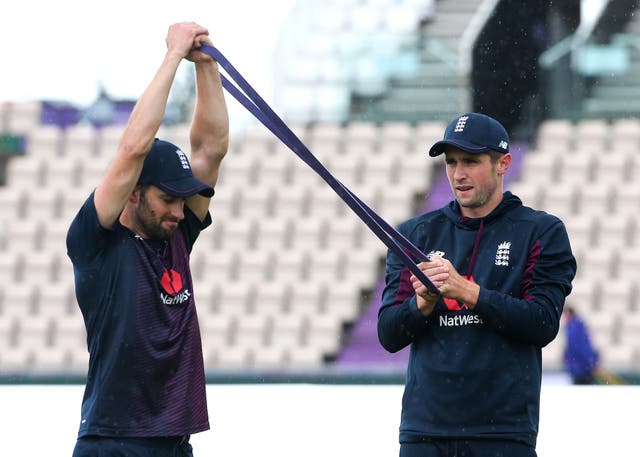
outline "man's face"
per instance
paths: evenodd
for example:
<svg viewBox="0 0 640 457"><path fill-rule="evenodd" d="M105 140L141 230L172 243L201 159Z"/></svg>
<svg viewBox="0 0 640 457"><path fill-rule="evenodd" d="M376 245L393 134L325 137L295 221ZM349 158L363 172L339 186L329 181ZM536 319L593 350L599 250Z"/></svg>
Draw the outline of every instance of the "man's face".
<svg viewBox="0 0 640 457"><path fill-rule="evenodd" d="M505 154L496 161L492 161L490 153L472 154L450 146L445 153L445 160L448 179L454 195L460 206L463 215L469 217L482 217L490 213L500 202L502 198L502 175L508 166L509 155Z"/></svg>
<svg viewBox="0 0 640 457"><path fill-rule="evenodd" d="M184 207L185 199L169 195L153 185L142 187L138 190L138 199L134 211L133 217L139 233L147 239L168 240L177 228L179 223L184 217Z"/></svg>

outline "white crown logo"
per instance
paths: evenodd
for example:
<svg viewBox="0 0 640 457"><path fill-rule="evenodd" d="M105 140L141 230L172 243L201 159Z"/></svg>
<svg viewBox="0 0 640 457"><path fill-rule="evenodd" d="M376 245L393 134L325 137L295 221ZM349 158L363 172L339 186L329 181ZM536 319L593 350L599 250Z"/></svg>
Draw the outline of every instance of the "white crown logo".
<svg viewBox="0 0 640 457"><path fill-rule="evenodd" d="M511 245L511 242L509 242L505 241L505 242L500 243L498 247L498 250L509 250Z"/></svg>

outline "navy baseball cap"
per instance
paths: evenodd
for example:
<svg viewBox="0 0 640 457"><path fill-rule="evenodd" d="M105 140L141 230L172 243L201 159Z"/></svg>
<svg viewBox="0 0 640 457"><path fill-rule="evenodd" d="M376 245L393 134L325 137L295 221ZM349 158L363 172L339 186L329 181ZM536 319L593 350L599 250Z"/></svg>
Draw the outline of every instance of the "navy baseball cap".
<svg viewBox="0 0 640 457"><path fill-rule="evenodd" d="M475 113L469 113L462 115L450 122L445 131L443 140L437 142L429 149L429 155L433 157L437 156L445 152L447 146L453 146L469 153L486 153L493 150L503 153L509 153L509 138L507 132L500 122L486 115Z"/></svg>
<svg viewBox="0 0 640 457"><path fill-rule="evenodd" d="M145 159L143 167L137 185L144 185L152 184L171 196L185 198L197 194L207 197L211 197L215 194L212 186L194 177L186 154L174 144L155 138L151 148Z"/></svg>

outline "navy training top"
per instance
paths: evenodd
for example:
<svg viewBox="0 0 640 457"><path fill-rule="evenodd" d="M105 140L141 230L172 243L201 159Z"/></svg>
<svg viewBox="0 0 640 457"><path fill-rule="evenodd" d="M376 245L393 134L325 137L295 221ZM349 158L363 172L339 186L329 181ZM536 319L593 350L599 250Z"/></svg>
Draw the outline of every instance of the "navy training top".
<svg viewBox="0 0 640 457"><path fill-rule="evenodd" d="M427 319L418 311L409 271L392 251L387 254L386 283L378 316L378 336L384 348L392 353L411 345L403 398L400 432L400 442L415 442L427 438L494 439L518 441L535 446L538 431L541 377L541 348L556 337L565 300L576 272L576 264L564 224L555 216L523 206L519 198L506 191L500 205L484 218L463 218L456 200L442 208L401 223L398 230L426 254L437 254L449 260L459 273L480 286L478 301L473 310L455 300L440 298L432 314Z"/></svg>
<svg viewBox="0 0 640 457"><path fill-rule="evenodd" d="M99 223L92 193L73 220L67 235L67 250L74 267L76 296L85 322L90 359L86 386L82 404L79 437L91 435L141 437L182 436L209 429L201 339L194 299L188 256L200 231L211 224L210 213L202 222L185 206L185 216L169 241L144 240L116 221L113 230L104 229Z"/></svg>

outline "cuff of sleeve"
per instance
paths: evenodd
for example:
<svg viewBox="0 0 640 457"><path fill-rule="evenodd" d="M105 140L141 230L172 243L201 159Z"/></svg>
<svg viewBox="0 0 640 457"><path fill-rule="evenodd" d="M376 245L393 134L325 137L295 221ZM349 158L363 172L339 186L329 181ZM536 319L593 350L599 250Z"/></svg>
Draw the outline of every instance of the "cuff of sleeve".
<svg viewBox="0 0 640 457"><path fill-rule="evenodd" d="M484 288L480 286L480 290L478 296L477 302L474 308L474 311L479 314L483 314L487 309L490 303L492 302L491 297L491 291Z"/></svg>

